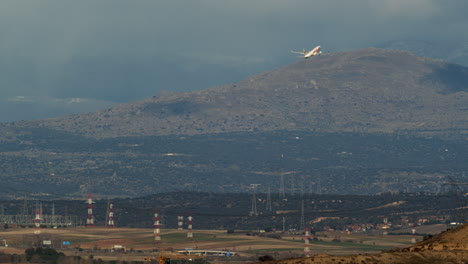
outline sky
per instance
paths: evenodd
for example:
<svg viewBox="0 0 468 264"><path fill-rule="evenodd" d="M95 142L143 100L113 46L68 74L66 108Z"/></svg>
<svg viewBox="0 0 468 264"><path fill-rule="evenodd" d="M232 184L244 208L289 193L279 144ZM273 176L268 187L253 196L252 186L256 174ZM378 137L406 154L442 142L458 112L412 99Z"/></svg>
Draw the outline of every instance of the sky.
<svg viewBox="0 0 468 264"><path fill-rule="evenodd" d="M292 63L298 59L290 50L310 49L320 44L325 52L349 51L396 41L414 40L429 43L443 51L464 47L468 50L468 18L465 14L468 6L468 1L458 0L225 0L11 0L1 0L0 5L0 122L53 117L105 108L117 103L129 102L157 95L161 91L183 92L236 82L256 73L270 70Z"/></svg>

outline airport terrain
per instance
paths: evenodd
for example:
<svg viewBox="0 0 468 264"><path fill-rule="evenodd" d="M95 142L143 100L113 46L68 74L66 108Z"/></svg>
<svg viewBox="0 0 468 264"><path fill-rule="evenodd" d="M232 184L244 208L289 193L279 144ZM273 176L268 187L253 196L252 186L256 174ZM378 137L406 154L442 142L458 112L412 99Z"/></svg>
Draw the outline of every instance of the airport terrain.
<svg viewBox="0 0 468 264"><path fill-rule="evenodd" d="M181 255L176 251L182 251L187 249L212 251L219 250L233 252L234 257L208 258L212 261L256 261L260 256L269 255L276 259L281 259L302 256L304 252L304 236L299 233L290 233L272 232L261 235L250 235L245 231L239 231L235 233L226 233L226 231L206 230L195 230L193 240L188 240L186 236L187 230L162 229L161 243L155 244L152 229L130 228L116 228L112 229L99 227L87 228L81 228L55 229L43 230L37 235L32 234L32 229L13 229L1 233L3 239L7 240L8 248L1 246L3 253L13 253L22 254L24 250L32 245L39 246L44 240L50 241L53 247L69 256L80 256L85 259L92 255L94 259L112 260L141 261L145 258L160 255L176 257ZM384 250L407 247L411 245L412 235L383 235L378 233L356 234L348 234L328 231L316 233L310 241L310 255L325 252L332 252L338 255L343 255L357 253L367 254L378 253ZM114 247L124 248L125 253L111 251ZM416 238L420 241L424 238L418 235ZM436 225L433 230L441 230ZM63 241L67 241L67 245L63 245Z"/></svg>

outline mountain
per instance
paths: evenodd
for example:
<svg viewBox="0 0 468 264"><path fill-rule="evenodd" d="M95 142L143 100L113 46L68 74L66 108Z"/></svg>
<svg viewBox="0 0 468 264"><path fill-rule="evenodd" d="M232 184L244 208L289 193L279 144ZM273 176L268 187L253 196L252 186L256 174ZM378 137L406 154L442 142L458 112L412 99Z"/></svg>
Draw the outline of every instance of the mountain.
<svg viewBox="0 0 468 264"><path fill-rule="evenodd" d="M466 182L468 147L466 136L468 129L468 68L438 60L415 56L409 52L371 48L356 51L326 54L290 64L272 71L258 74L234 84L186 93L166 93L139 101L114 106L102 111L56 118L0 124L0 192L5 197L24 195L42 197L66 196L82 197L86 192L114 196L138 196L164 192L191 191L222 192L249 192L254 184L260 184L259 191L266 192L269 186L272 192L297 193L301 192L318 193L371 194L387 192L438 192L448 188L446 176L451 175L454 181Z"/></svg>
<svg viewBox="0 0 468 264"><path fill-rule="evenodd" d="M468 43L458 43L450 45L447 45L447 43L438 44L426 41L410 39L404 40L394 40L382 43L377 44L376 47L380 48L396 50L404 50L409 51L419 56L441 59L445 61L462 65L466 67L468 66Z"/></svg>
<svg viewBox="0 0 468 264"><path fill-rule="evenodd" d="M58 118L14 123L14 127L46 127L50 129L96 138L131 136L177 135L187 135L250 131L272 131L283 130L329 132L378 132L385 133L402 132L423 135L457 134L468 132L468 68L436 60L416 56L408 52L370 48L355 51L327 54L296 62L272 71L258 74L234 84L193 92L166 94L127 104L123 104L95 113L74 115Z"/></svg>

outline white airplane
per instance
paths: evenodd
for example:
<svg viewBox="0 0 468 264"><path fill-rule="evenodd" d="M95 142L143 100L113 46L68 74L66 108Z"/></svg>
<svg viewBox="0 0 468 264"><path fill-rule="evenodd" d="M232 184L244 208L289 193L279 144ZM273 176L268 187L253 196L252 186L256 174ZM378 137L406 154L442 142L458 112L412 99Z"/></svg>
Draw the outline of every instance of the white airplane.
<svg viewBox="0 0 468 264"><path fill-rule="evenodd" d="M302 57L306 59L316 55L318 55L322 53L321 50L321 46L318 46L311 50L312 51L307 52L304 50L301 52L293 51L291 50L292 53L300 54L304 56Z"/></svg>

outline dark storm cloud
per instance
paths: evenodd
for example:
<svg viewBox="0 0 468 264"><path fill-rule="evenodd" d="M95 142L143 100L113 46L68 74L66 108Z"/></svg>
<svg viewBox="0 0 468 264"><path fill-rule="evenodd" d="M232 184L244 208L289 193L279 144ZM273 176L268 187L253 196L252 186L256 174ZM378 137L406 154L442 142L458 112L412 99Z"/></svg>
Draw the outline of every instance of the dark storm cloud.
<svg viewBox="0 0 468 264"><path fill-rule="evenodd" d="M92 1L40 0L2 0L0 4L0 100L20 96L60 98L78 97L117 102L125 102L151 96L162 90L187 91L237 81L257 72L275 68L295 60L288 51L292 49L311 48L319 43L327 51L349 50L366 47L394 39L411 38L451 44L468 41L465 31L468 20L464 14L464 1L411 0L349 1L285 1L279 0L229 1L207 0L180 1L108 0Z"/></svg>

